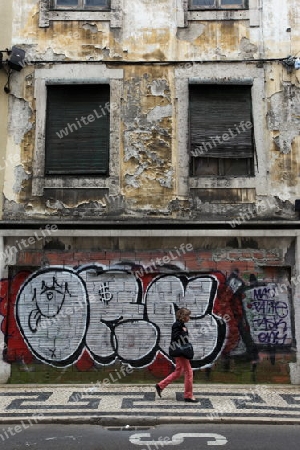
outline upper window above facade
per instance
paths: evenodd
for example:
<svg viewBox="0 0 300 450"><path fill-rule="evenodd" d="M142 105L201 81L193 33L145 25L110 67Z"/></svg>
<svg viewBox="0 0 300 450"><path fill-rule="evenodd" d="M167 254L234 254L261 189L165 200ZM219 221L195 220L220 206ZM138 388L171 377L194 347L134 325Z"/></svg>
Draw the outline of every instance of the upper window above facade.
<svg viewBox="0 0 300 450"><path fill-rule="evenodd" d="M39 27L44 28L49 27L51 22L64 21L105 21L110 24L110 28L122 28L122 0L39 0Z"/></svg>
<svg viewBox="0 0 300 450"><path fill-rule="evenodd" d="M191 161L190 172L191 176L254 176L254 151L255 147L253 129L251 90L251 85L216 85L198 84L189 86L189 98L190 145Z"/></svg>
<svg viewBox="0 0 300 450"><path fill-rule="evenodd" d="M190 0L189 4L189 8L192 10L205 9L247 9L248 7L248 0Z"/></svg>
<svg viewBox="0 0 300 450"><path fill-rule="evenodd" d="M108 10L110 7L110 0L52 0L52 5L51 5L53 9L73 9L77 10L100 9Z"/></svg>

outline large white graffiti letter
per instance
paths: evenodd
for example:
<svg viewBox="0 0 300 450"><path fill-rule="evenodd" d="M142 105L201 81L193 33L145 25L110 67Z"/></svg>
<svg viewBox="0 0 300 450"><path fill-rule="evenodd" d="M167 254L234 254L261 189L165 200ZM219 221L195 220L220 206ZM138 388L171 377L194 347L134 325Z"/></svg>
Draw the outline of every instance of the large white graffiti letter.
<svg viewBox="0 0 300 450"><path fill-rule="evenodd" d="M148 319L156 322L160 329L160 337L159 346L162 352L167 356L171 335L171 329L172 323L176 320L175 315L177 309L185 307L191 310L192 314L188 326L190 336L190 340L193 344L195 353L194 359L191 363L193 367L209 367L214 362L221 352L226 336L226 323L220 318L213 314L213 306L218 286L218 282L216 278L212 276L197 276L190 278L185 276L165 275L156 278L150 285L146 294L146 302Z"/></svg>
<svg viewBox="0 0 300 450"><path fill-rule="evenodd" d="M91 319L86 338L86 345L91 355L100 364L111 364L118 358L134 367L141 367L150 363L155 356L158 337L158 330L155 324L145 320L146 316L145 306L142 302L142 286L140 281L131 273L121 270L108 270L96 265L91 265L78 270L78 272L86 284L91 310Z"/></svg>
<svg viewBox="0 0 300 450"><path fill-rule="evenodd" d="M54 366L66 366L75 362L79 357L84 346L84 339L89 319L89 310L85 286L75 272L71 269L53 267L40 270L31 275L22 286L18 294L15 312L18 325L26 343L32 352L37 358Z"/></svg>

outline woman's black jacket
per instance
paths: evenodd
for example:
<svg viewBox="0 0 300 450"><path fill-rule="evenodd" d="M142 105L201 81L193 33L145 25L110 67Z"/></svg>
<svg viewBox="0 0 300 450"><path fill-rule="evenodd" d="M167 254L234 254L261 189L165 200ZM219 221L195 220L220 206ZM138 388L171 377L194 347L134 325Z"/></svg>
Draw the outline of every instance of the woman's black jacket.
<svg viewBox="0 0 300 450"><path fill-rule="evenodd" d="M176 342L181 343L179 344L184 344L189 342L188 337L188 331L185 325L185 323L179 320L176 320L176 321L172 326L171 343ZM185 327L186 329L186 331L182 329Z"/></svg>

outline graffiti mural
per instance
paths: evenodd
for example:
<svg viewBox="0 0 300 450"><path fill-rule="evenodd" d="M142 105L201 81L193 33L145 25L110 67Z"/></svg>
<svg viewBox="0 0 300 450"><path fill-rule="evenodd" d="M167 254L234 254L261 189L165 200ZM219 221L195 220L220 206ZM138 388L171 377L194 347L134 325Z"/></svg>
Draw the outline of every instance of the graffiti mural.
<svg viewBox="0 0 300 450"><path fill-rule="evenodd" d="M91 265L75 270L55 267L38 271L31 276L22 287L18 295L15 312L18 325L26 343L37 358L54 366L66 366L74 363L85 347L96 362L105 365L114 363L117 358L133 367L143 367L152 363L160 350L168 359L168 352L171 325L175 320L176 309L185 306L192 310L192 314L189 326L190 334L195 346L194 367L204 367L212 364L222 350L226 334L226 324L222 319L213 313L213 305L219 282L212 276L196 276L192 278L180 276L158 276L153 279L144 296L141 280L131 273L123 270L107 270L101 266ZM209 329L209 336L202 331Z"/></svg>
<svg viewBox="0 0 300 450"><path fill-rule="evenodd" d="M151 371L158 365L167 367L175 362L168 356L171 328L178 308L187 307L193 312L188 326L190 338L194 345L195 355L192 365L194 369L210 368L220 357L225 358L246 354L249 360L255 363L259 360L259 350L270 345L280 348L292 346L291 306L287 291L278 291L276 283L260 283L251 274L248 285L241 279L238 268L228 276L219 271L205 274L180 272L174 267L167 273L146 273L133 263L122 264L109 267L94 263L72 268L53 266L38 270L32 274L24 272L15 278L12 284L10 300L7 293L0 305L0 311L3 316L2 330L6 338L6 351L4 357L7 362L23 361L29 363L35 359L55 367L68 367L75 364L78 370L89 370L93 365L108 366L119 360L134 368L147 368Z"/></svg>
<svg viewBox="0 0 300 450"><path fill-rule="evenodd" d="M254 288L246 292L246 296L244 300L245 311L251 328L251 334L254 340L257 344L270 345L292 345L290 305L286 292L279 292L275 283L271 283L265 286Z"/></svg>

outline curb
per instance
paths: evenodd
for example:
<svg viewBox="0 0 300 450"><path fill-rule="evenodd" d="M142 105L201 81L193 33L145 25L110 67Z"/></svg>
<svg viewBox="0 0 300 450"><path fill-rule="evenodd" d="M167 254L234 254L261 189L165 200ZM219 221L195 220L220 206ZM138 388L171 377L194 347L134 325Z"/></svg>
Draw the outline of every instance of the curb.
<svg viewBox="0 0 300 450"><path fill-rule="evenodd" d="M206 424L214 425L217 424L224 424L275 425L300 425L300 418L286 418L282 419L276 418L255 418L244 416L246 417L231 417L211 419L203 418L199 418L192 416L184 416L172 417L160 416L148 418L149 417L141 418L140 416L98 417L100 418L90 417L79 418L77 417L66 417L62 416L58 418L54 417L41 418L37 423L32 424L32 426L39 425L52 424L71 425L69 424L86 425L90 425L106 427L116 427L120 429L128 430L145 427L155 427L159 425L174 425L179 424L183 425ZM17 418L0 419L0 425L7 425L23 423L33 418L27 417Z"/></svg>

